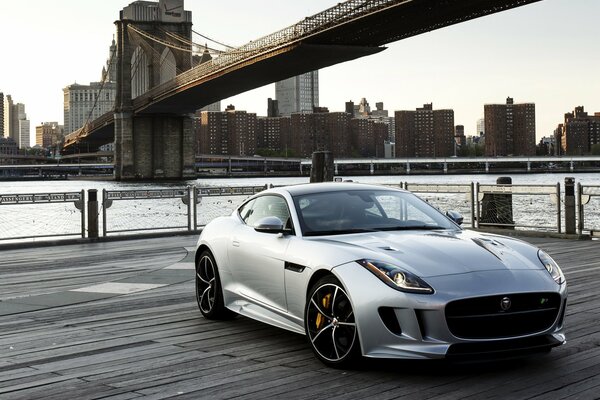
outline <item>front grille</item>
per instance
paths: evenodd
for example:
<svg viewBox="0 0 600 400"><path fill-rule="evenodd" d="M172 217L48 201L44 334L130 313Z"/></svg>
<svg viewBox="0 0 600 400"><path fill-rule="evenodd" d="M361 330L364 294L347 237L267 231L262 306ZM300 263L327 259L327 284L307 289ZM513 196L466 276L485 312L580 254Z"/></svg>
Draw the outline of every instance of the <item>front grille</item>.
<svg viewBox="0 0 600 400"><path fill-rule="evenodd" d="M448 326L451 333L458 338L473 339L484 339L514 337L536 333L549 329L557 319L561 303L560 295L556 293L527 293L523 294L511 294L474 298L450 302L446 307L445 313Z"/></svg>

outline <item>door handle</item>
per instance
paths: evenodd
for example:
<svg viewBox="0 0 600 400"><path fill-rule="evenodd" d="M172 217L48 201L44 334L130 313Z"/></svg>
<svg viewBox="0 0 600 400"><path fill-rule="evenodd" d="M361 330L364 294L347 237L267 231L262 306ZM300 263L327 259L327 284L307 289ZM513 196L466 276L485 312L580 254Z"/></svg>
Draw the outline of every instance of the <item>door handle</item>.
<svg viewBox="0 0 600 400"><path fill-rule="evenodd" d="M239 240L238 242L237 238L233 238L232 241L232 246L237 247L241 246L240 245Z"/></svg>

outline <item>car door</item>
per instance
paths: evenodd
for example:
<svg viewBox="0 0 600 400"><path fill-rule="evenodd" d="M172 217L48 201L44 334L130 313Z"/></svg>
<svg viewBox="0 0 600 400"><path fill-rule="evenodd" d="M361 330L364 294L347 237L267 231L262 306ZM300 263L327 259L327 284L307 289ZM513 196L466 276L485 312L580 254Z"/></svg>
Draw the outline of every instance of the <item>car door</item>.
<svg viewBox="0 0 600 400"><path fill-rule="evenodd" d="M240 286L240 293L258 302L286 311L287 307L284 284L284 277L285 255L292 236L278 234L257 232L254 228L255 224L265 217L274 216L280 218L285 225L289 219L289 209L284 198L277 195L264 195L257 198L241 209L240 217L244 222L234 230L228 251L234 279Z"/></svg>

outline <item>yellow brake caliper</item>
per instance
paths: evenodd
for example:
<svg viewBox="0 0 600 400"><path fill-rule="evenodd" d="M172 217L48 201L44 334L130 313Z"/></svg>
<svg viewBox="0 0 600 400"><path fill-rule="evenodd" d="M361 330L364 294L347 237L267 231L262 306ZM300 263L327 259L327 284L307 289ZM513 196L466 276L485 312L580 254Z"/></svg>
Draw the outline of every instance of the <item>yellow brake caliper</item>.
<svg viewBox="0 0 600 400"><path fill-rule="evenodd" d="M317 330L321 329L322 326L325 322L326 317L319 312L318 313L316 319L316 326ZM329 293L322 298L321 302L324 309L328 309L330 304L331 298L331 293Z"/></svg>

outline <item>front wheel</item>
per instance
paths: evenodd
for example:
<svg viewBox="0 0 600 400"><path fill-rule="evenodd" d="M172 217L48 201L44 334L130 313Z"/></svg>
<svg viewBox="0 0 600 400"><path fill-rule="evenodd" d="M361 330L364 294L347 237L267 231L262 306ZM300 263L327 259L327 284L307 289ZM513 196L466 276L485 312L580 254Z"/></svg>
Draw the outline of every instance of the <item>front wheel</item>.
<svg viewBox="0 0 600 400"><path fill-rule="evenodd" d="M360 347L355 317L350 299L338 279L329 274L321 279L310 289L304 316L306 334L316 356L326 365L339 368L345 368L351 366L360 356Z"/></svg>
<svg viewBox="0 0 600 400"><path fill-rule="evenodd" d="M225 307L222 288L217 265L212 254L208 250L204 250L198 259L196 265L196 276L195 280L196 292L196 297L199 308L204 317L208 319L228 319L234 317L235 313Z"/></svg>

